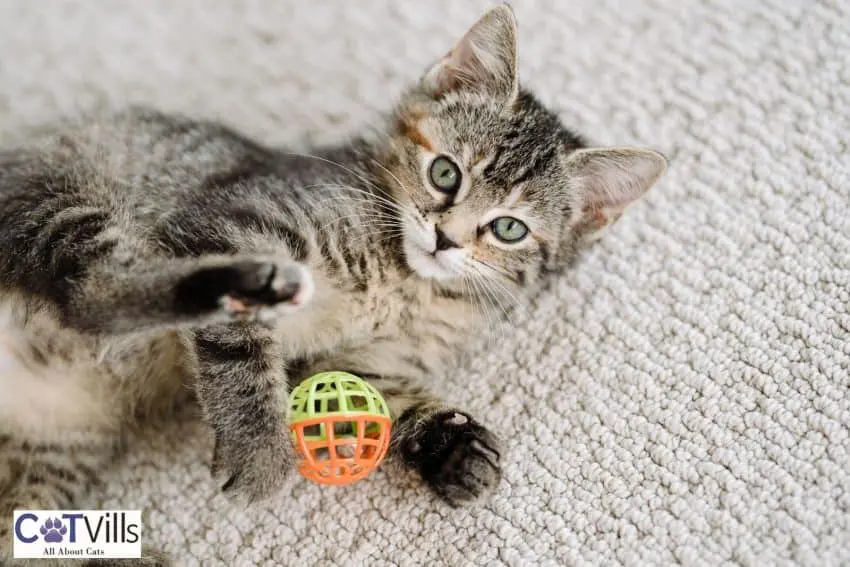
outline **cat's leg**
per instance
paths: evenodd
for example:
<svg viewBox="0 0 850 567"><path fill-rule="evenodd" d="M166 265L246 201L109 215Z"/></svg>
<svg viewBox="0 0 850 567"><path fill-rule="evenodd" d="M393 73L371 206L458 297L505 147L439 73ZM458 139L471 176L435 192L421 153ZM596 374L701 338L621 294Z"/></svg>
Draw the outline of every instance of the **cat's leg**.
<svg viewBox="0 0 850 567"><path fill-rule="evenodd" d="M127 382L109 371L117 368L86 351L84 345L89 342L75 333L58 327L45 311L31 304L1 298L0 303L0 565L10 565L12 514L15 509L91 509L101 481L119 459L134 429L133 418L154 414L158 416L170 413L186 389L181 382L182 372L158 372L153 369L171 370L170 362L183 352L173 341L172 333L145 343L161 357L161 362L148 367L151 372L141 372L132 390L141 396L134 398L124 386ZM145 550L146 560L158 556L150 550ZM40 562L29 560L23 564L36 565ZM83 563L76 561L67 563L73 567ZM135 565L154 564L136 561ZM126 348L128 341L119 341Z"/></svg>
<svg viewBox="0 0 850 567"><path fill-rule="evenodd" d="M223 481L222 489L226 492L246 497L250 501L261 499L275 493L294 466L295 460L294 450L286 422L286 361L281 357L278 344L273 338L270 330L258 324L244 322L207 327L196 332L195 343L199 366L199 373L196 391L207 422L212 426L215 434L215 451L213 459L213 473Z"/></svg>
<svg viewBox="0 0 850 567"><path fill-rule="evenodd" d="M111 266L91 270L87 278L77 286L67 302L60 309L64 324L84 331L116 334L170 326L194 326L253 319L270 322L280 315L302 307L312 296L312 279L307 267L284 258L247 254L234 256L206 256L199 258L155 259L127 270L117 269Z"/></svg>
<svg viewBox="0 0 850 567"><path fill-rule="evenodd" d="M283 242L268 241L268 250L236 253L245 248L237 241L227 243L232 255L210 255L202 246L191 256L169 257L154 240L147 232L128 219L132 214L75 178L56 172L46 172L36 179L20 174L21 164L0 163L0 264L0 290L36 297L56 307L62 324L82 331L114 334L181 325L193 325L263 314L262 306L304 303L313 290L309 270L293 259ZM173 229L170 238L199 239L189 228ZM193 229L199 233L210 232L210 221L206 219ZM125 189L114 187L116 194Z"/></svg>
<svg viewBox="0 0 850 567"><path fill-rule="evenodd" d="M389 457L418 472L429 487L440 497L453 506L472 504L487 497L496 489L501 477L499 440L497 436L466 412L453 407L421 387L416 379L397 375L359 374L382 393L394 419Z"/></svg>
<svg viewBox="0 0 850 567"><path fill-rule="evenodd" d="M406 389L405 380L383 378L375 384L383 393L390 405L396 408L391 445L391 453L408 467L417 471L432 490L445 501L454 506L470 504L487 497L496 489L501 477L499 442L497 436L466 412L455 408L438 398L423 392L415 393L418 389Z"/></svg>

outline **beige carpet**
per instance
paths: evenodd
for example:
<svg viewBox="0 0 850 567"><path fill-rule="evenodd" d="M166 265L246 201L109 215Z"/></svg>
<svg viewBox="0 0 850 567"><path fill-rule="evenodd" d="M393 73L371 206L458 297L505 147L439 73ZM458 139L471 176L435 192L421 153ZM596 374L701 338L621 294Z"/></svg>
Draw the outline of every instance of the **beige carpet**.
<svg viewBox="0 0 850 567"><path fill-rule="evenodd" d="M446 395L499 429L509 441L504 482L488 506L471 510L448 510L408 477L385 470L352 489L323 489L294 477L277 500L244 510L222 498L208 476L211 441L200 426L182 426L140 448L112 480L102 506L144 508L147 540L160 543L187 565L491 565L670 564L703 565L850 565L850 90L850 6L846 0L551 0L517 3L523 76L572 124L601 143L655 145L673 159L667 176L574 271L518 317L514 329L482 349L475 363L445 378ZM225 120L271 143L331 142L369 122L434 57L443 53L488 3L446 0L349 2L276 0L31 1L0 0L0 139L57 114L133 101Z"/></svg>

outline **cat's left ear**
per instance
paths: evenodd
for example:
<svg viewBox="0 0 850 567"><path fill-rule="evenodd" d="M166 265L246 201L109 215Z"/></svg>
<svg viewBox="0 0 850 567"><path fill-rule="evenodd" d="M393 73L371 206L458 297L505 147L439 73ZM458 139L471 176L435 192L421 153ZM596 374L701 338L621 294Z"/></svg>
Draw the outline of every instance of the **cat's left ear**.
<svg viewBox="0 0 850 567"><path fill-rule="evenodd" d="M594 240L600 237L608 227L618 219L628 207L638 200L650 189L666 170L667 162L664 156L654 150L625 148L577 149L565 156L565 164L569 177L570 189L569 193L571 216L569 221L572 228L586 240Z"/></svg>
<svg viewBox="0 0 850 567"><path fill-rule="evenodd" d="M517 37L516 20L512 9L506 5L500 5L491 9L480 18L446 56L432 66L422 79L422 87L430 96L439 97L449 92L464 90L483 91L498 98L504 98L506 105L516 99L518 88L517 63Z"/></svg>

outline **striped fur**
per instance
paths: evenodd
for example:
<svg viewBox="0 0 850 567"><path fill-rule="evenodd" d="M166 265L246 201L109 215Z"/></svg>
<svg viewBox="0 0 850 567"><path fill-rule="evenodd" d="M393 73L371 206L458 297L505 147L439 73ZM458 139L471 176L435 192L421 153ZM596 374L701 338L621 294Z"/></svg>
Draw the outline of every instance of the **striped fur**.
<svg viewBox="0 0 850 567"><path fill-rule="evenodd" d="M72 122L0 156L0 393L0 518L16 507L47 508L77 506L137 426L160 419L195 396L217 439L212 466L227 491L255 500L273 493L294 464L281 408L288 386L321 369L347 370L368 377L386 396L396 421L391 449L397 461L416 470L440 497L457 506L492 492L500 477L497 439L471 417L429 391L430 381L460 363L470 337L486 332L519 295L532 293L547 275L567 266L583 243L595 236L647 190L663 171L664 159L650 150L590 150L517 82L514 15L503 5L492 10L404 96L376 132L342 146L299 155L261 145L221 125L142 109ZM451 196L437 193L428 180L427 168L436 155L450 156L459 166L463 181ZM488 227L494 213L516 215L531 229L523 243L508 246L495 240ZM0 559L10 543L0 521Z"/></svg>

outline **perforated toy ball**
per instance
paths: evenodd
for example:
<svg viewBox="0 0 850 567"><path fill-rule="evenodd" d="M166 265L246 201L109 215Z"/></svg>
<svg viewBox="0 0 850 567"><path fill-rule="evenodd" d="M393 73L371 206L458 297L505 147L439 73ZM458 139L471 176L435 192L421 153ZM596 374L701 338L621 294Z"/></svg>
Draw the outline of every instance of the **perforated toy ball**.
<svg viewBox="0 0 850 567"><path fill-rule="evenodd" d="M290 427L295 445L300 458L299 472L307 478L321 484L344 485L362 479L378 466L386 454L390 442L391 421L387 404L378 391L364 380L347 372L326 372L309 377L293 390L289 397Z"/></svg>

